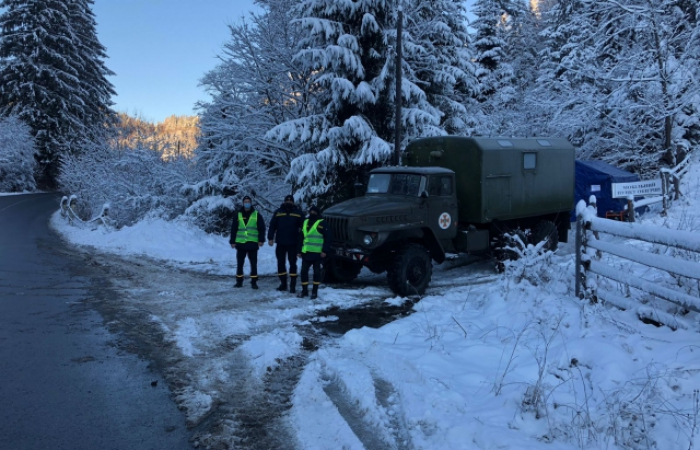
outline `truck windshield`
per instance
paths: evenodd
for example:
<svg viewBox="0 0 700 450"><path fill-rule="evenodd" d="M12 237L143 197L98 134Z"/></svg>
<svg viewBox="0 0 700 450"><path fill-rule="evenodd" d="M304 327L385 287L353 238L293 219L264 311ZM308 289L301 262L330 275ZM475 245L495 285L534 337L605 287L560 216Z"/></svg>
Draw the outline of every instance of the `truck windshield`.
<svg viewBox="0 0 700 450"><path fill-rule="evenodd" d="M423 190L425 190L426 178L423 176L415 174L402 174L376 173L370 175L367 191L367 194L392 194L418 197Z"/></svg>

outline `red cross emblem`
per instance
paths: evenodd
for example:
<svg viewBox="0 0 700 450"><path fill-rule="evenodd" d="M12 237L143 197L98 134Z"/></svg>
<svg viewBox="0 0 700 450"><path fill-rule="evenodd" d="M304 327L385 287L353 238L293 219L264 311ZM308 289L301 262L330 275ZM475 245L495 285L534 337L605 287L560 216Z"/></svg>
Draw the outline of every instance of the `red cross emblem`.
<svg viewBox="0 0 700 450"><path fill-rule="evenodd" d="M445 229L449 228L449 227L451 223L451 218L450 214L445 212L440 217L439 222L440 228Z"/></svg>

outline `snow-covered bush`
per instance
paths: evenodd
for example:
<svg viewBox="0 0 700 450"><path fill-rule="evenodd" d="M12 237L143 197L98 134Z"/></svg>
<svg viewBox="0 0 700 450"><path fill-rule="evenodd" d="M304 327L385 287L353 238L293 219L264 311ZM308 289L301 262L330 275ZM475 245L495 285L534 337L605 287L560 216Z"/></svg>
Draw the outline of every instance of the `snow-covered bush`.
<svg viewBox="0 0 700 450"><path fill-rule="evenodd" d="M503 262L505 278L519 283L523 280L527 280L532 285L537 286L549 280L551 257L553 253L545 248L547 245L547 241L541 241L535 245L527 243L528 237L527 233L514 233L512 234L506 234L507 243L503 249L507 257Z"/></svg>
<svg viewBox="0 0 700 450"><path fill-rule="evenodd" d="M128 149L115 149L105 144L85 151L80 155L64 158L59 179L63 191L77 196L80 200L77 211L83 219L89 220L100 212L105 202L110 204L109 214L116 227L130 225L149 215L171 219L183 213L188 206L189 200L184 194L182 188L196 178L196 167L189 158L178 157L163 159L161 153L155 150L146 148Z"/></svg>
<svg viewBox="0 0 700 450"><path fill-rule="evenodd" d="M194 224L203 230L208 233L224 234L230 230L231 222L234 216L236 206L232 198L219 196L207 196L197 200L186 209L185 214L191 218Z"/></svg>
<svg viewBox="0 0 700 450"><path fill-rule="evenodd" d="M31 135L29 127L15 117L0 118L0 192L16 192L31 191L36 189L34 174L36 163L34 156L34 140Z"/></svg>

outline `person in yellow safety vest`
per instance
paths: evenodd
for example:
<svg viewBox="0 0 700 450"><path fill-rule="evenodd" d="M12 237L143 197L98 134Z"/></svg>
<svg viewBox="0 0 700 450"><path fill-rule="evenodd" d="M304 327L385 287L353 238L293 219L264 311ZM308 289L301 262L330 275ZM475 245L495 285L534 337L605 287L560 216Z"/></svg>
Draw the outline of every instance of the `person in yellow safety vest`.
<svg viewBox="0 0 700 450"><path fill-rule="evenodd" d="M263 246L265 237L265 225L263 217L252 207L252 199L248 196L243 197L243 205L234 218L231 231L230 242L231 247L237 250L236 258L237 260L236 283L234 287L239 288L243 286L244 275L243 268L246 256L247 256L250 263L250 271L251 285L253 289L258 289L257 280L257 255L259 248Z"/></svg>
<svg viewBox="0 0 700 450"><path fill-rule="evenodd" d="M301 282L302 290L298 297L302 298L308 296L309 272L310 267L313 266L313 283L311 299L316 299L318 295L318 290L321 280L321 261L325 259L330 252L330 246L332 238L330 228L326 226L325 222L321 216L320 208L313 206L309 209L308 218L303 222L300 239L301 245L298 256L302 259L301 276Z"/></svg>

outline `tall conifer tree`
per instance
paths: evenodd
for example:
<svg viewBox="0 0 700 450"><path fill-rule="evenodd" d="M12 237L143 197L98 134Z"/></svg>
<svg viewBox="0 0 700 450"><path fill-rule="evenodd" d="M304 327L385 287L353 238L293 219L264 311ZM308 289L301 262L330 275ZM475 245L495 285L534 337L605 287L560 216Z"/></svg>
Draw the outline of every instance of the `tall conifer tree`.
<svg viewBox="0 0 700 450"><path fill-rule="evenodd" d="M39 163L39 182L45 187L55 187L61 156L79 151L81 145L96 138L107 120L112 114L110 96L115 92L105 76L112 74L104 65L105 51L97 39L94 18L91 9L94 0L2 0L0 4L5 10L0 17L0 58L5 58L5 63L0 69L0 115L14 114L29 125L36 140L37 151L36 156Z"/></svg>
<svg viewBox="0 0 700 450"><path fill-rule="evenodd" d="M273 129L268 136L281 142L296 142L306 152L292 161L289 179L306 199L322 197L324 202L333 203L351 194L354 181L361 180L367 169L389 162L394 152L396 91L395 78L397 7L402 6L405 12L403 74L401 89L402 113L400 119L405 137L439 135L465 126L466 109L457 102L474 87L466 46L468 38L463 25L466 21L461 3L449 0L435 0L427 8L411 0L395 2L370 0L348 2L333 0L304 0L294 12L306 34L299 44L296 60L314 74L314 100L317 107L314 113L299 119L286 121Z"/></svg>

